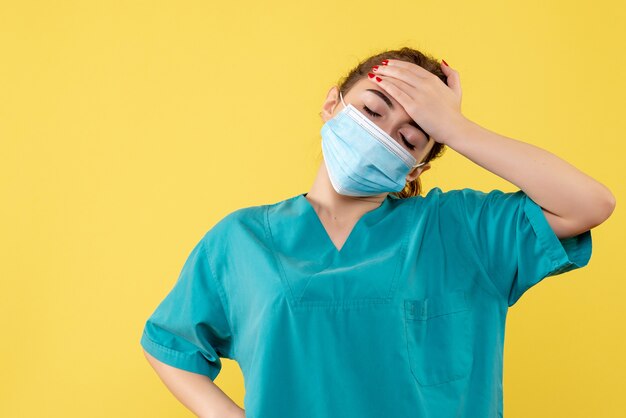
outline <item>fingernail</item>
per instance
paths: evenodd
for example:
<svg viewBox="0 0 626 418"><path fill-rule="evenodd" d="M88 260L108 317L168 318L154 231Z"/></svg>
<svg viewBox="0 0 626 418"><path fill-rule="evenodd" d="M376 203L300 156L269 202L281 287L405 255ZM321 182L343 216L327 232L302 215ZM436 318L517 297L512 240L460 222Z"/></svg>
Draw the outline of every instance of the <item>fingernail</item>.
<svg viewBox="0 0 626 418"><path fill-rule="evenodd" d="M368 74L369 78L373 78L375 75L373 73L369 73L368 71Z"/></svg>
<svg viewBox="0 0 626 418"><path fill-rule="evenodd" d="M388 65L388 60L386 59L382 61L382 65Z"/></svg>
<svg viewBox="0 0 626 418"><path fill-rule="evenodd" d="M376 65L372 67L372 70L375 71L378 69L378 65Z"/></svg>
<svg viewBox="0 0 626 418"><path fill-rule="evenodd" d="M382 79L380 77L376 77L376 81L380 82Z"/></svg>
<svg viewBox="0 0 626 418"><path fill-rule="evenodd" d="M444 65L449 66L443 58L442 61L444 64Z"/></svg>

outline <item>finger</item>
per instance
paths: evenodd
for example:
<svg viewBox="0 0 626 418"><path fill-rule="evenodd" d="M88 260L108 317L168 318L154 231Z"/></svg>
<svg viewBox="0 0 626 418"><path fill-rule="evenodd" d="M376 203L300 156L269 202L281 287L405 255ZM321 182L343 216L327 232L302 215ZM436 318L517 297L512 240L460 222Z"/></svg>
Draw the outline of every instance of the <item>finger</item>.
<svg viewBox="0 0 626 418"><path fill-rule="evenodd" d="M390 96L395 100L410 114L409 110L413 102L413 98L410 93L415 88L401 80L384 76L378 75L369 79L391 95Z"/></svg>
<svg viewBox="0 0 626 418"><path fill-rule="evenodd" d="M417 88L424 79L422 76L418 75L418 72L413 69L402 66L396 65L380 65L372 67L372 73L379 75L383 75L388 77L392 77L405 83L415 88Z"/></svg>
<svg viewBox="0 0 626 418"><path fill-rule="evenodd" d="M458 72L450 67L442 63L441 66L442 70L447 78L447 85L453 90L457 97L461 98L462 94L461 84L460 80L460 76Z"/></svg>
<svg viewBox="0 0 626 418"><path fill-rule="evenodd" d="M416 75L420 77L428 78L437 77L429 71L418 65L414 63L401 60L389 59L387 64L381 67L390 67L401 68L412 72Z"/></svg>

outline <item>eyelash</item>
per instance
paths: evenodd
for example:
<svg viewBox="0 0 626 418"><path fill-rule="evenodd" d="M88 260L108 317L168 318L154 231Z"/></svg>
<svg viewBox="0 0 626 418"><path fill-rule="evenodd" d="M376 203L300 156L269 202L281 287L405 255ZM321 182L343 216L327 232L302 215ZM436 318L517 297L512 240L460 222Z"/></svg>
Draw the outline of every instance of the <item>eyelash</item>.
<svg viewBox="0 0 626 418"><path fill-rule="evenodd" d="M366 106L364 104L363 108L367 113L374 117L380 117L381 115L371 110ZM406 139L401 133L400 135L404 143L412 150L416 149L415 148L415 146L409 143Z"/></svg>

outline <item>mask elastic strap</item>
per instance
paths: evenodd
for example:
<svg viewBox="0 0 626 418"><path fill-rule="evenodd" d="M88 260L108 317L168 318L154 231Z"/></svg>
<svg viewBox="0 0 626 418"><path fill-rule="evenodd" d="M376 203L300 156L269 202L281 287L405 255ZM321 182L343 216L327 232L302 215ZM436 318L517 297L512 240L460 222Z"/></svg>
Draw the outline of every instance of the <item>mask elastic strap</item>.
<svg viewBox="0 0 626 418"><path fill-rule="evenodd" d="M341 101L345 109L346 106L347 107L343 99L341 91L339 93Z"/></svg>

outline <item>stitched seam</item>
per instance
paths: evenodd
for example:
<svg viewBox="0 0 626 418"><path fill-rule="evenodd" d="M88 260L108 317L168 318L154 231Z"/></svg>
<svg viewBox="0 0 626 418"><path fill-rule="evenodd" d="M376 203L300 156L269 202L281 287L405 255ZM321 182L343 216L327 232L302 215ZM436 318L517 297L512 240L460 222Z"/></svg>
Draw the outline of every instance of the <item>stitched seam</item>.
<svg viewBox="0 0 626 418"><path fill-rule="evenodd" d="M185 365L190 368L185 368L182 370L194 370L194 372L209 375L213 381L219 372L219 368L217 365L210 361L206 363L201 362L197 362L194 354L189 354L180 352L158 343L152 339L150 337L145 331L143 332L145 339L144 343L148 344L151 348L149 349L144 348L147 352L154 356L154 354L150 353L150 349L158 350L162 354L170 355L179 360L186 361L190 360L193 362L190 366L187 362ZM216 353L216 361L219 362L219 357ZM171 367L181 368L180 365ZM164 361L157 358L160 361Z"/></svg>
<svg viewBox="0 0 626 418"><path fill-rule="evenodd" d="M500 303L508 309L508 295L504 295L497 287L493 278L489 273L486 266L479 253L477 247L477 245L469 231L469 226L466 215L463 212L461 215L464 233L467 237L468 241L472 243L471 247L479 262L478 266L481 270L483 274L487 277L492 285L493 289L489 290L485 289L490 295L494 290L501 297L497 298L500 302ZM474 280L480 287L484 289L484 285L478 280ZM465 207L465 204L462 205Z"/></svg>
<svg viewBox="0 0 626 418"><path fill-rule="evenodd" d="M548 222L542 212L542 208L540 207L536 208L531 206L532 202L529 201L530 197L526 195L523 199L523 214L527 217L535 235L537 236L543 250L549 255L550 265L550 270L546 272L542 273L542 275L550 275L556 271L562 258L559 255L560 251L551 245L549 234L553 234L554 232L543 229L539 224L543 222ZM539 219L536 218L541 216L545 219ZM566 258L568 258L566 252Z"/></svg>
<svg viewBox="0 0 626 418"><path fill-rule="evenodd" d="M233 327L229 318L229 313L231 310L227 300L226 293L221 284L217 278L211 257L203 239L201 245L202 243L202 249L204 253L207 258L208 263L211 273L212 279L215 283L219 298L220 298L222 310L223 310L226 321L231 333L231 349L229 354L233 359L237 359L237 348L236 350L237 342L236 333L234 327Z"/></svg>
<svg viewBox="0 0 626 418"><path fill-rule="evenodd" d="M143 333L149 342L154 345L158 348L169 353L178 357L185 358L193 358L194 356L193 354L189 354L180 352L169 347L163 345L155 341L144 331Z"/></svg>
<svg viewBox="0 0 626 418"><path fill-rule="evenodd" d="M289 282L286 277L286 275L282 264L274 246L273 237L269 220L269 212L270 206L268 205L265 211L265 229L266 239L270 246L271 252L279 270L280 278L284 286L286 286L289 292L289 297L294 304L296 303L293 291Z"/></svg>

